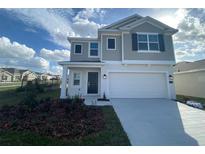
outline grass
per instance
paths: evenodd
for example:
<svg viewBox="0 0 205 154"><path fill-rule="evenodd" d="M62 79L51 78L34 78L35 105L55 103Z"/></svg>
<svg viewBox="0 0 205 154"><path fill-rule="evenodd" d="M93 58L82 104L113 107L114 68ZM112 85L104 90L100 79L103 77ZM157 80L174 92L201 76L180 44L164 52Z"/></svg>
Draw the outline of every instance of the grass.
<svg viewBox="0 0 205 154"><path fill-rule="evenodd" d="M184 101L188 99L202 103L204 106L205 104L205 98L196 97L188 96L178 95L176 96L177 100L184 102L186 102Z"/></svg>
<svg viewBox="0 0 205 154"><path fill-rule="evenodd" d="M65 145L80 146L78 145L91 146L103 146L101 145L106 146L104 145L111 146L118 146L123 145L121 146L126 146L130 145L130 143L126 134L122 128L120 123L112 107L110 106L104 106L103 108L102 106L103 113L105 117L106 124L106 128L102 131L98 133L90 135L80 139L70 140L65 140L54 138L41 136L37 134L35 134L31 132L15 132L9 131L5 132L0 132L0 145L10 145L14 146L25 145L41 146L45 145L54 146L61 145L61 146Z"/></svg>
<svg viewBox="0 0 205 154"><path fill-rule="evenodd" d="M1 82L0 84L0 88L2 86L20 86L21 84L21 82Z"/></svg>
<svg viewBox="0 0 205 154"><path fill-rule="evenodd" d="M16 92L16 88L18 87L0 87L0 107L4 105L13 105L19 103L23 98L25 94L24 92ZM41 100L40 99L49 97L53 99L59 98L60 94L60 89L58 88L56 88L52 90L49 90L45 92L38 94L37 99L37 100Z"/></svg>
<svg viewBox="0 0 205 154"><path fill-rule="evenodd" d="M130 145L129 139L128 138L122 127L118 118L112 106L103 106L102 108L105 119L105 123L106 127L104 130L94 134L81 138L82 139L69 140L54 138L43 136L41 136L32 132L24 132L6 131L0 132L0 145L10 145L14 146L25 145L34 145L38 146L47 145L53 146L66 145L74 145L72 146L81 145L85 145L83 146L90 145L100 145L119 146L121 145L126 146ZM16 87L8 87L4 89L0 88L0 106L5 104L9 105L13 105L18 103L23 97L24 93L16 93L15 88ZM54 89L56 90L51 90L40 94L38 95L38 99L50 97L53 98L59 98L59 95L60 89Z"/></svg>

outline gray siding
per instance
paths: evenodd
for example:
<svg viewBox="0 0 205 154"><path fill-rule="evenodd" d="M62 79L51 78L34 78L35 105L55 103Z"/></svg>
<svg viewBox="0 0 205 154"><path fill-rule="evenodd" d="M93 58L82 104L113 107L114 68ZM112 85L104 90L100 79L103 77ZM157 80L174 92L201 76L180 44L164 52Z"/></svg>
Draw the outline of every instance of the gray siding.
<svg viewBox="0 0 205 154"><path fill-rule="evenodd" d="M171 60L175 60L173 45L172 36L167 34L164 34L163 30L149 23L144 23L134 28L128 33L123 34L124 40L124 60ZM132 48L132 33L136 33L137 32L145 32L156 33L163 34L164 37L165 52L155 53L141 53L137 51L133 51ZM121 32L100 32L99 30L98 34L99 38L102 42L102 60L115 61L121 61L122 59L122 41ZM92 58L88 57L89 52L88 49L89 45L89 41L85 41L79 42L81 41L77 42L72 42L71 45L71 61L100 61L100 57L98 58ZM116 39L116 50L107 50L107 38L109 37L115 37ZM82 44L83 46L82 50L82 55L75 55L74 52L74 44ZM99 41L99 56L101 56L101 45Z"/></svg>
<svg viewBox="0 0 205 154"><path fill-rule="evenodd" d="M121 35L103 35L102 38L102 52L103 50L102 55L102 60L118 61L121 61L122 57L122 44ZM108 37L112 37L116 38L116 50L107 50L107 38L110 38Z"/></svg>
<svg viewBox="0 0 205 154"><path fill-rule="evenodd" d="M88 52L89 48L88 50L89 46L89 41L87 42L72 42L71 45L71 54L70 61L98 61L101 59L99 58L92 58L88 57L89 53L88 54L89 50ZM80 55L76 54L78 55L74 54L74 45L76 44L82 44L82 54ZM99 49L98 53L99 52L98 54L100 55L100 44L98 44L98 51Z"/></svg>
<svg viewBox="0 0 205 154"><path fill-rule="evenodd" d="M124 34L124 60L175 60L174 53L172 38L172 36L170 35L165 35L164 33L164 40L165 50L164 52L156 53L141 53L137 51L133 51L132 48L132 33L139 32L146 32L159 33L163 34L163 31L160 29L148 23L145 23L135 28L128 34Z"/></svg>

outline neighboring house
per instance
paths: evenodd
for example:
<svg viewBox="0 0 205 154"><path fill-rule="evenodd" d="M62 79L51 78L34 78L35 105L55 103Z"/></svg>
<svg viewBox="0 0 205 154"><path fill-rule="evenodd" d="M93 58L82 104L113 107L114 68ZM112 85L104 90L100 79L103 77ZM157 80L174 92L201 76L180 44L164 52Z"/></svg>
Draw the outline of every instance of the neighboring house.
<svg viewBox="0 0 205 154"><path fill-rule="evenodd" d="M21 81L21 73L19 69L13 68L1 68L3 69L11 74L12 74L11 82L17 82Z"/></svg>
<svg viewBox="0 0 205 154"><path fill-rule="evenodd" d="M34 72L27 70L20 70L22 71L21 80L23 79L25 81L30 81L34 80L38 78L38 75Z"/></svg>
<svg viewBox="0 0 205 154"><path fill-rule="evenodd" d="M53 75L49 73L35 73L37 74L39 79L42 80L53 80L51 79L59 80L59 76L57 75Z"/></svg>
<svg viewBox="0 0 205 154"><path fill-rule="evenodd" d="M5 81L6 79L8 83L9 82L18 82L22 81L23 78L25 82L26 81L31 81L37 78L38 77L36 73L28 70L25 70L13 68L1 68L1 72L3 71L4 73L5 71L8 77L3 77ZM2 82L2 78L1 76L1 80Z"/></svg>
<svg viewBox="0 0 205 154"><path fill-rule="evenodd" d="M68 40L71 44L71 54L70 61L59 62L59 64L63 66L62 83L61 88L61 98L63 99L69 96L79 95L84 96L92 96L101 97L105 94L107 98L164 98L175 99L175 89L172 81L173 69L172 65L175 64L175 58L173 46L172 35L178 31L148 16L146 18L136 14L99 29L98 32L97 38L68 37ZM68 73L68 68L69 70L69 76Z"/></svg>
<svg viewBox="0 0 205 154"><path fill-rule="evenodd" d="M13 76L10 72L6 71L5 70L0 68L0 82L12 82L12 80Z"/></svg>
<svg viewBox="0 0 205 154"><path fill-rule="evenodd" d="M188 96L199 97L205 98L205 59L203 60L201 60L193 62L183 62L177 63L174 67L175 70L174 77L175 86L176 90L176 94Z"/></svg>

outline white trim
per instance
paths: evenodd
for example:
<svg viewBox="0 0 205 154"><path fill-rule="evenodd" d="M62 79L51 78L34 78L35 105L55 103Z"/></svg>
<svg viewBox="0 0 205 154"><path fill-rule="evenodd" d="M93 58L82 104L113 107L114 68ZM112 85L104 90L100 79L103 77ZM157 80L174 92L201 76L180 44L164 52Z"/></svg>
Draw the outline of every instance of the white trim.
<svg viewBox="0 0 205 154"><path fill-rule="evenodd" d="M68 61L61 61L57 63L60 65L92 65L101 66L105 64L101 62L82 62Z"/></svg>
<svg viewBox="0 0 205 154"><path fill-rule="evenodd" d="M103 50L102 52L103 45L102 47L103 43L103 38L101 34L100 46L101 50L100 51L100 56L101 54L100 59L102 62L103 56L102 58L103 52L102 54Z"/></svg>
<svg viewBox="0 0 205 154"><path fill-rule="evenodd" d="M162 53L160 51L156 50L139 50L136 52L141 53Z"/></svg>
<svg viewBox="0 0 205 154"><path fill-rule="evenodd" d="M80 42L78 41L82 42L95 41L99 40L97 39L99 38L89 38L75 37L67 37L67 39L70 43L75 42Z"/></svg>
<svg viewBox="0 0 205 154"><path fill-rule="evenodd" d="M156 64L157 65L158 64L163 65L167 64L165 65L172 65L177 63L174 61L162 61L164 60L160 61L155 61L149 60L151 61L147 60L124 60L124 64Z"/></svg>
<svg viewBox="0 0 205 154"><path fill-rule="evenodd" d="M124 32L122 32L121 41L122 39L122 61L124 61Z"/></svg>
<svg viewBox="0 0 205 154"><path fill-rule="evenodd" d="M88 45L89 43L88 48L88 57L91 58L99 58L99 42L97 41L89 41ZM96 56L91 56L90 53L90 44L93 43L97 43L98 45L98 49L97 47L98 53L98 55Z"/></svg>
<svg viewBox="0 0 205 154"><path fill-rule="evenodd" d="M61 87L60 98L63 99L67 98L67 92L66 94L67 84L68 74L68 70L67 66L64 65L63 67L62 76L61 82L62 80L61 85Z"/></svg>
<svg viewBox="0 0 205 154"><path fill-rule="evenodd" d="M148 23L154 26L159 28L160 29L164 31L165 28L169 29L167 31L171 33L169 34L173 34L177 32L178 32L178 30L171 27L155 19L148 16L146 17L145 17L136 21L131 23L132 24L128 24L129 26L130 27L126 27L127 25L119 29L125 30L129 30L138 26L147 22ZM165 31L166 33L166 30Z"/></svg>
<svg viewBox="0 0 205 154"><path fill-rule="evenodd" d="M81 43L74 43L74 55L82 55L83 49L83 44ZM76 45L80 45L81 47L81 53L76 53Z"/></svg>
<svg viewBox="0 0 205 154"><path fill-rule="evenodd" d="M177 74L175 75L179 74L192 73L205 71L205 69L195 69L193 70L184 71L178 72L174 72L174 75Z"/></svg>
<svg viewBox="0 0 205 154"><path fill-rule="evenodd" d="M167 96L170 100L171 98L170 88L169 79L169 72L167 71L143 71L129 70L131 71L116 69L117 70L108 69L107 71L108 79L110 75L110 73L156 73L163 74L165 75L167 90ZM107 81L107 92L110 96L109 83L109 79Z"/></svg>
<svg viewBox="0 0 205 154"><path fill-rule="evenodd" d="M128 20L132 18L137 18L135 17L141 18L143 17L137 14L135 14L130 16L129 16L125 18L119 20L113 23L103 27L98 30L103 30L107 28L109 28L113 26L117 26L115 25L120 24L127 21Z"/></svg>
<svg viewBox="0 0 205 154"><path fill-rule="evenodd" d="M99 88L99 75L100 73L98 71L94 70L92 71L90 70L86 72L86 95L90 96L95 95L99 95L100 94L99 91L100 91ZM90 72L94 72L98 73L98 84L97 82L98 86L97 92L98 90L98 92L94 94L89 94L88 91L88 73ZM100 83L101 85L101 82Z"/></svg>
<svg viewBox="0 0 205 154"><path fill-rule="evenodd" d="M159 61L145 60L126 60L122 61L102 61L106 64L149 64L164 65L172 65L177 63L174 61L165 61L161 60L163 61Z"/></svg>
<svg viewBox="0 0 205 154"><path fill-rule="evenodd" d="M107 37L106 40L106 49L107 51L111 50L112 51L116 51L116 37ZM113 49L109 49L108 46L108 39L114 39L115 44L115 48Z"/></svg>
<svg viewBox="0 0 205 154"><path fill-rule="evenodd" d="M72 87L77 88L81 88L82 86L82 72L80 71L72 71L72 84L71 82ZM74 75L75 73L79 73L80 75L80 84L78 85L74 85Z"/></svg>
<svg viewBox="0 0 205 154"><path fill-rule="evenodd" d="M105 36L120 36L121 34L120 33L116 34L118 33L103 33L100 35Z"/></svg>

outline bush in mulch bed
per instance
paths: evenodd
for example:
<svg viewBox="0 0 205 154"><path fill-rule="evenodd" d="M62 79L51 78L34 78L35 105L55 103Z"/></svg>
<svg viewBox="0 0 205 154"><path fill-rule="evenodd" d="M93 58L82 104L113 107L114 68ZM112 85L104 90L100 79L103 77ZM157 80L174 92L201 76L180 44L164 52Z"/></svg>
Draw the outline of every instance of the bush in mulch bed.
<svg viewBox="0 0 205 154"><path fill-rule="evenodd" d="M73 99L68 99L63 101L59 100L42 100L38 103L35 104L32 108L24 103L19 104L14 106L3 106L0 110L0 131L10 130L13 131L31 131L39 134L44 136L48 136L68 139L79 138L101 131L105 126L104 119L102 111L99 107L91 106L87 106L84 104L82 99L75 98Z"/></svg>

